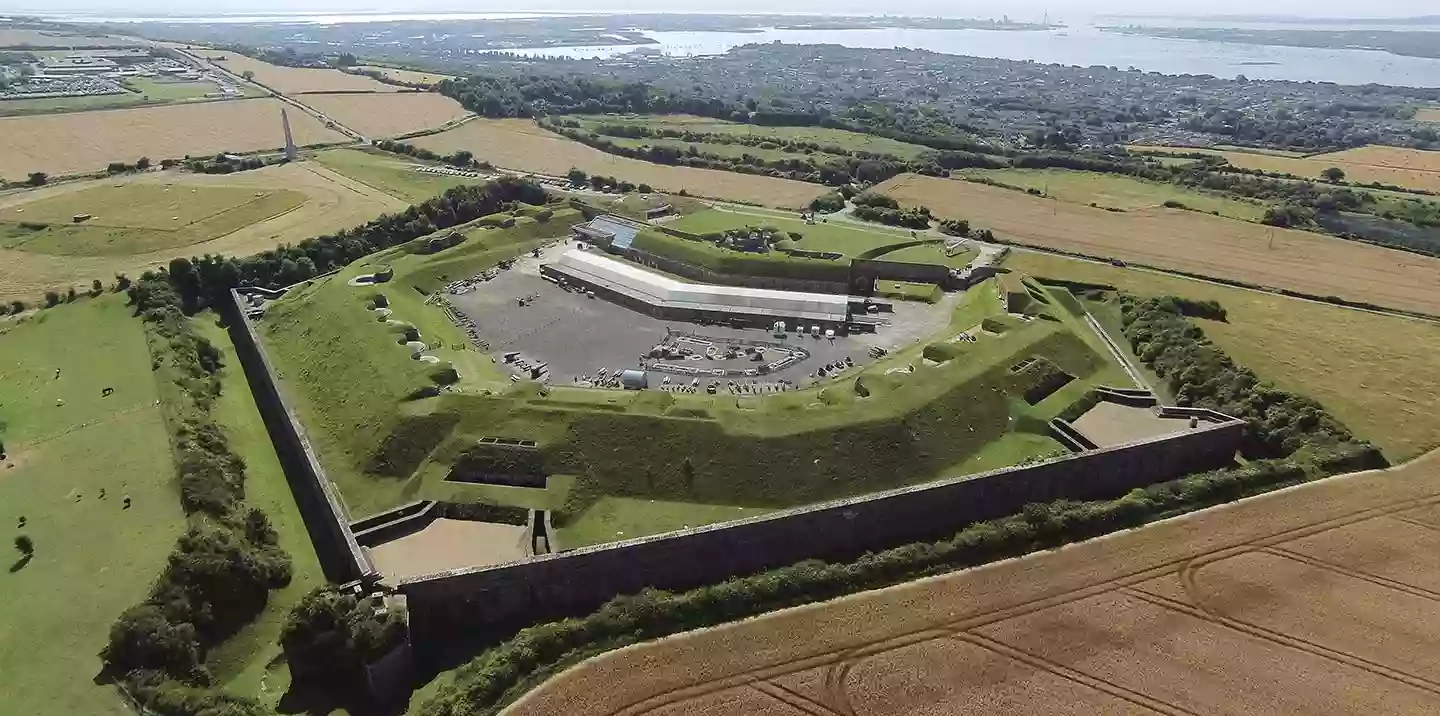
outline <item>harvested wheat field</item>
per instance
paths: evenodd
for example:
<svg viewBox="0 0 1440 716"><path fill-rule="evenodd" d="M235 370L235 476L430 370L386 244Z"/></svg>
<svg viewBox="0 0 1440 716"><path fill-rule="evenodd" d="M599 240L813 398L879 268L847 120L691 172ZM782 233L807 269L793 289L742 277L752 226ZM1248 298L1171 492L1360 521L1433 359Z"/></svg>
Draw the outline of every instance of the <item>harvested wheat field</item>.
<svg viewBox="0 0 1440 716"><path fill-rule="evenodd" d="M335 69L313 68L297 68L270 64L238 53L223 50L191 49L189 53L216 66L242 76L247 71L253 73L253 81L283 94L299 94L313 92L396 92L404 88L385 84L365 76L348 74Z"/></svg>
<svg viewBox="0 0 1440 716"><path fill-rule="evenodd" d="M484 160L504 169L563 177L573 166L590 173L611 176L638 184L645 183L668 193L686 192L690 195L778 207L797 208L807 206L811 200L829 191L827 187L809 183L723 171L661 165L609 154L541 129L530 120L512 119L494 120L478 119L446 132L414 139L413 144L445 155L463 148L472 151L477 160Z"/></svg>
<svg viewBox="0 0 1440 716"><path fill-rule="evenodd" d="M1012 252L1004 266L1031 276L1110 285L1140 296L1176 295L1196 300L1216 300L1229 311L1228 322L1199 321L1205 333L1240 364L1282 388L1316 399L1359 436L1378 445L1393 463L1408 460L1440 446L1440 417L1431 406L1440 388L1440 323L1375 313L1142 270L1036 252Z"/></svg>
<svg viewBox="0 0 1440 716"><path fill-rule="evenodd" d="M1017 191L956 180L905 174L883 183L876 188L906 204L924 204L939 216L968 219L974 226L992 229L999 238L1029 245L1105 257L1320 296L1330 296L1440 316L1440 259L1384 248L1303 231L1280 229L1186 210L1158 208L1119 213L1039 198Z"/></svg>
<svg viewBox="0 0 1440 716"><path fill-rule="evenodd" d="M1417 111L1416 118L1421 121L1425 121L1440 122L1440 108L1425 108Z"/></svg>
<svg viewBox="0 0 1440 716"><path fill-rule="evenodd" d="M1200 153L1224 157L1231 165L1241 168L1283 173L1311 179L1319 179L1324 170L1331 167L1341 168L1346 174L1345 181L1363 184L1375 182L1429 191L1440 191L1440 169L1421 170L1417 168L1377 162L1377 158L1384 158L1393 162L1403 155L1407 161L1433 166L1433 162L1440 157L1440 153L1384 147L1366 147L1335 153L1296 158L1251 151L1225 151L1184 147L1129 146L1129 150L1141 152ZM1408 155L1434 155L1433 160Z"/></svg>
<svg viewBox="0 0 1440 716"><path fill-rule="evenodd" d="M508 716L817 715L1164 714L1258 716L1438 713L1440 704L1440 576L1440 452L1403 467L1328 479L1055 550L624 649L589 660L541 686L505 711Z"/></svg>
<svg viewBox="0 0 1440 716"><path fill-rule="evenodd" d="M449 75L376 66L360 66L356 68L363 71L378 72L385 78L395 81L432 86L446 79L453 79L453 76Z"/></svg>
<svg viewBox="0 0 1440 716"><path fill-rule="evenodd" d="M1371 145L1328 154L1316 155L1310 158L1317 161L1339 162L1341 166L1359 165L1429 172L1440 172L1440 151L1431 151L1376 145Z"/></svg>
<svg viewBox="0 0 1440 716"><path fill-rule="evenodd" d="M98 171L115 161L133 162L144 156L158 163L161 159L280 148L285 144L280 116L283 103L273 97L142 108L0 118L0 177L10 180L22 180L31 172L44 172L54 176ZM288 113L296 145L347 142L349 138L322 125L317 119L293 109Z"/></svg>
<svg viewBox="0 0 1440 716"><path fill-rule="evenodd" d="M23 204L123 182L239 188L255 191L281 189L305 195L306 200L297 207L201 243L140 254L93 256L67 256L0 248L0 298L33 300L46 289L67 286L87 287L94 278L110 283L117 272L135 277L146 269L165 264L172 258L210 253L245 256L366 222L383 213L403 210L407 204L377 190L333 172L311 161L225 175L178 174L167 172L150 172L117 178L62 184L29 191L0 194L0 211Z"/></svg>
<svg viewBox="0 0 1440 716"><path fill-rule="evenodd" d="M424 130L436 129L471 114L454 100L439 94L427 92L405 92L378 94L308 94L299 99L306 105L339 123L370 138L386 138Z"/></svg>

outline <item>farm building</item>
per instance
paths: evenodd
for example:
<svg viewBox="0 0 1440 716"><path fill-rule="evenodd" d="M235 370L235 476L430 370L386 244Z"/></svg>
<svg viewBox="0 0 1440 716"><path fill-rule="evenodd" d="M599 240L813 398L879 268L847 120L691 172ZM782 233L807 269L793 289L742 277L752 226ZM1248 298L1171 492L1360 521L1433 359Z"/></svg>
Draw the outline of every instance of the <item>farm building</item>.
<svg viewBox="0 0 1440 716"><path fill-rule="evenodd" d="M844 329L849 319L851 299L844 295L808 293L682 282L594 252L578 250L569 250L541 268L542 275L563 285L583 287L601 297L662 319L730 323L768 327L778 320L797 325L817 325L825 329Z"/></svg>

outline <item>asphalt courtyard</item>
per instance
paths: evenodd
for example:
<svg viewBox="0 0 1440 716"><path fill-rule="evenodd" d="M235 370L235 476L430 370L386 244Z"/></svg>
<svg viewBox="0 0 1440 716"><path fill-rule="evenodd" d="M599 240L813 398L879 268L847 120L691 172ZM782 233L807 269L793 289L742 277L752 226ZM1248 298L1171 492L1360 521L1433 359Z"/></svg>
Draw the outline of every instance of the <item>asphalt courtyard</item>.
<svg viewBox="0 0 1440 716"><path fill-rule="evenodd" d="M783 343L805 347L811 358L771 374L766 380L785 379L804 386L821 366L850 357L857 365L872 361L868 351L872 345L892 349L913 341L912 333L923 335L940 329L948 322L949 301L934 305L898 302L890 326L882 326L876 334L859 334L828 339L791 334L783 340L774 338L769 330L706 326L687 322L661 320L599 298L591 298L583 293L566 291L538 276L537 265L566 249L563 244L547 248L539 262L530 257L466 293L448 296L452 305L475 321L479 335L497 359L508 352L519 352L531 364L548 363L551 383L569 384L575 377L636 367L651 349L665 339L668 329L714 338ZM701 367L745 368L739 361L706 361L696 362ZM651 372L651 387L659 387L663 374Z"/></svg>

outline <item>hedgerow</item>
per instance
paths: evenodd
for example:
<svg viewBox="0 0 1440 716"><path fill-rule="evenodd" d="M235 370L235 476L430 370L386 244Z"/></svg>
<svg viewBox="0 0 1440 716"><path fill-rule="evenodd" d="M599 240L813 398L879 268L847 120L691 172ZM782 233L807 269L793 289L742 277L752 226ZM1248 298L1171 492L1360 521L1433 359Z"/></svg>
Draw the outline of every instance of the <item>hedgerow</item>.
<svg viewBox="0 0 1440 716"><path fill-rule="evenodd" d="M194 331L182 311L180 298L164 274L148 274L128 290L137 313L143 320L157 374L177 390L161 390L167 397L164 410L178 467L181 501L190 521L147 599L123 613L112 626L109 641L101 653L108 673L125 683L130 693L149 711L170 716L219 713L242 715L263 713L257 702L216 692L204 663L207 651L240 629L265 608L270 591L287 585L291 578L291 564L264 512L245 506L245 466L210 413L220 390L218 349Z"/></svg>

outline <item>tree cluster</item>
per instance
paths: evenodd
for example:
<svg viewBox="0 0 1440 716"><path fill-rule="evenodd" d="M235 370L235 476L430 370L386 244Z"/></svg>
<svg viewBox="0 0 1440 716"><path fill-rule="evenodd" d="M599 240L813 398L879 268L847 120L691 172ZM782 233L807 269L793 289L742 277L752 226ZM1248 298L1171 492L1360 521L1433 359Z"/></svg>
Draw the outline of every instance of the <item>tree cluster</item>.
<svg viewBox="0 0 1440 716"><path fill-rule="evenodd" d="M292 668L294 678L334 687L355 686L363 682L363 667L381 658L406 640L403 619L395 612L379 608L373 599L358 596L351 592L323 586L310 592L292 610L281 633L280 643Z"/></svg>
<svg viewBox="0 0 1440 716"><path fill-rule="evenodd" d="M875 192L867 191L854 196L851 201L855 206L853 212L855 217L863 220L915 229L928 229L933 217L928 207L921 206L910 209L903 209L894 198Z"/></svg>
<svg viewBox="0 0 1440 716"><path fill-rule="evenodd" d="M1152 298L1140 302L1128 297L1123 305L1124 332L1136 355L1163 380L1180 405L1212 409L1248 421L1242 453L1251 458L1287 457L1307 448L1344 449L1361 445L1343 424L1312 399L1280 389L1259 380L1251 370L1240 366L1206 337L1200 327L1186 318L1186 314L1223 317L1223 309L1211 302L1196 302L1170 297Z"/></svg>
<svg viewBox="0 0 1440 716"><path fill-rule="evenodd" d="M465 150L460 150L448 155L442 155L427 149L399 141L389 140L375 140L372 145L381 150L413 157L423 160L441 162L461 168L476 168L489 169L493 166L488 162L476 161L472 152Z"/></svg>

